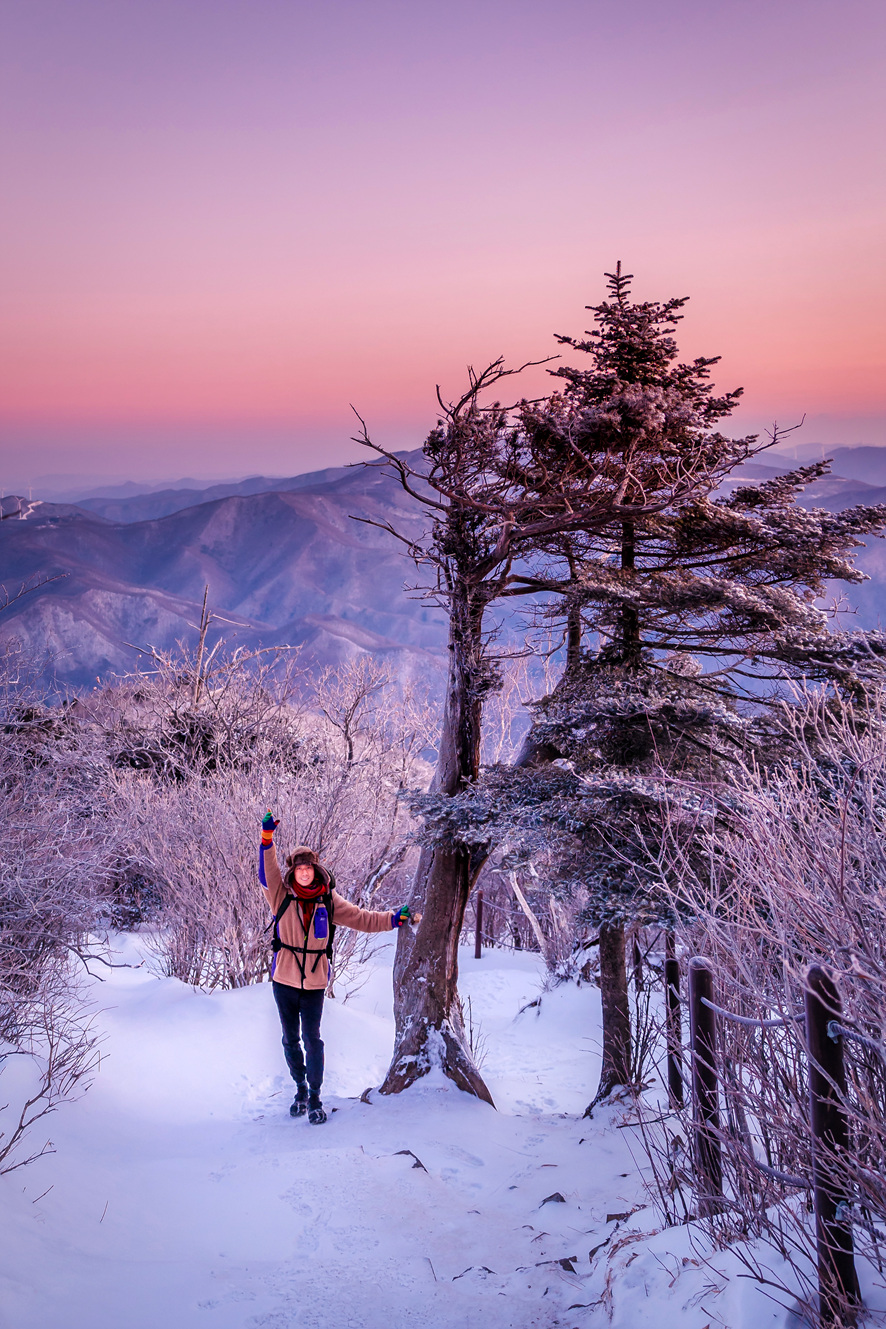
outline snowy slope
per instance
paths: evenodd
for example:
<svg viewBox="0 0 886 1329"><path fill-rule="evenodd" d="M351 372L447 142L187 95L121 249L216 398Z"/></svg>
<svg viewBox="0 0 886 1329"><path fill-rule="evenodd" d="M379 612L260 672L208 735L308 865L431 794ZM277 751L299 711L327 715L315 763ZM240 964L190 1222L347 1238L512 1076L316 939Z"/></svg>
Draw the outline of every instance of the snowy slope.
<svg viewBox="0 0 886 1329"><path fill-rule="evenodd" d="M336 1109L324 1128L290 1119L275 1009L267 985L207 996L142 968L117 970L97 989L105 1040L101 1071L89 1094L50 1119L56 1153L0 1180L0 1329L397 1329L401 1326L438 1326L442 1329L530 1329L534 1326L741 1326L785 1325L785 1314L746 1280L721 1278L700 1263L685 1228L655 1233L657 1220L648 1202L630 1152L631 1130L617 1106L588 1121L580 1117L598 1076L599 995L594 988L568 986L543 995L541 1005L517 1012L538 995L542 976L535 956L488 951L480 962L464 954L462 990L486 1041L485 1073L499 1111L430 1079L397 1099L358 1100L384 1074L392 1043L390 943L376 955L369 980L349 1001L328 1001L323 1025L327 1051L326 1106ZM121 939L129 958L136 958L132 939ZM714 1267L738 1273L719 1256Z"/></svg>

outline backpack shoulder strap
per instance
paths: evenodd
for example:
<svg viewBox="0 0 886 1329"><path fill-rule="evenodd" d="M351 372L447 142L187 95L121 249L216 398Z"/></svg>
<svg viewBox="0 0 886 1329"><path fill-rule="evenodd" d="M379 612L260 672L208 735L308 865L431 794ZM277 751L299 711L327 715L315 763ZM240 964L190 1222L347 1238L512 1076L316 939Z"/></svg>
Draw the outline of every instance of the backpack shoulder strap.
<svg viewBox="0 0 886 1329"><path fill-rule="evenodd" d="M328 890L323 896L322 901L326 906L328 914L329 926L326 950L326 954L330 964L333 957L333 946L336 927L334 920L334 906L332 893L335 886L335 878L330 874L330 885Z"/></svg>
<svg viewBox="0 0 886 1329"><path fill-rule="evenodd" d="M273 929L272 948L275 953L282 949L283 944L279 935L279 921L292 902L294 897L288 891L284 897L278 910L273 919Z"/></svg>

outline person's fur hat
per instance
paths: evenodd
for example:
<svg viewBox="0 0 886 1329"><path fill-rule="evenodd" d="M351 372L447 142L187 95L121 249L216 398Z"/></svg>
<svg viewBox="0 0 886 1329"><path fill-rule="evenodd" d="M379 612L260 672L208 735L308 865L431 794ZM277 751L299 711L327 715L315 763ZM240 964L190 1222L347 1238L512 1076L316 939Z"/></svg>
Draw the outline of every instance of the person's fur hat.
<svg viewBox="0 0 886 1329"><path fill-rule="evenodd" d="M309 863L315 865L319 863L318 855L313 849L305 845L297 845L286 857L287 866L293 867L301 863L305 864Z"/></svg>
<svg viewBox="0 0 886 1329"><path fill-rule="evenodd" d="M314 881L317 886L328 888L332 879L328 871L320 864L316 851L305 845L298 845L286 857L287 870L284 876L284 883L291 888L295 885L294 869L297 865L306 864L314 867Z"/></svg>

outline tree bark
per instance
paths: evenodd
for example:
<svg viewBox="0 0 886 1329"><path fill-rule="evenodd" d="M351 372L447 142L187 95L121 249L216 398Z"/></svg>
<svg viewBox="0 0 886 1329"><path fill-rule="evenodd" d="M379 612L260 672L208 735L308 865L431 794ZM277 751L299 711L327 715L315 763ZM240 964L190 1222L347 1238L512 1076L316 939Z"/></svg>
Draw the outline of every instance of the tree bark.
<svg viewBox="0 0 886 1329"><path fill-rule="evenodd" d="M631 1031L626 960L625 932L623 925L605 924L601 926L599 943L603 1049L600 1080L597 1092L585 1115L590 1115L596 1105L617 1087L631 1084Z"/></svg>
<svg viewBox="0 0 886 1329"><path fill-rule="evenodd" d="M437 1067L460 1088L492 1104L491 1096L473 1061L467 1046L458 997L458 944L467 903L477 870L477 854L464 845L439 843L423 848L413 882L410 901L423 915L415 931L404 927L399 934L394 970L395 1045L392 1061L380 1092L387 1094L400 1092ZM483 595L460 581L452 588L449 639L450 663L438 765L431 789L452 797L477 778L479 770L482 706L487 671L482 638Z"/></svg>

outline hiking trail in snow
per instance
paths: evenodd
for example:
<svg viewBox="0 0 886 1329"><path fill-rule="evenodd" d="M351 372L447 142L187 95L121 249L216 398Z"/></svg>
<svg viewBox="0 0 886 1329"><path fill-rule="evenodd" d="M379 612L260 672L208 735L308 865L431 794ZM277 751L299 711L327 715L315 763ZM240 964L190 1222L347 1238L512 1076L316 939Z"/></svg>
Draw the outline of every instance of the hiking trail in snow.
<svg viewBox="0 0 886 1329"><path fill-rule="evenodd" d="M710 1269L696 1258L686 1228L661 1231L631 1153L633 1131L618 1104L581 1119L598 1075L599 992L569 983L539 997L544 972L536 955L487 951L480 962L463 952L461 988L485 1042L483 1072L499 1110L455 1090L438 1073L397 1097L358 1096L383 1078L393 1042L391 983L392 942L387 939L369 963L368 979L349 1001L327 1000L324 1016L327 1126L289 1118L292 1085L285 1073L276 1012L268 984L207 995L143 968L114 970L94 991L103 1038L101 1069L87 1095L36 1126L32 1147L50 1132L56 1152L0 1180L5 1200L0 1224L0 1329L400 1329L404 1326L505 1329L603 1324L625 1329L786 1324L785 1314L719 1256ZM138 936L115 939L127 961L141 959Z"/></svg>

